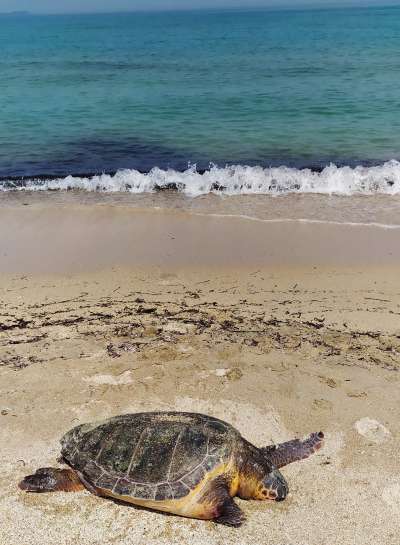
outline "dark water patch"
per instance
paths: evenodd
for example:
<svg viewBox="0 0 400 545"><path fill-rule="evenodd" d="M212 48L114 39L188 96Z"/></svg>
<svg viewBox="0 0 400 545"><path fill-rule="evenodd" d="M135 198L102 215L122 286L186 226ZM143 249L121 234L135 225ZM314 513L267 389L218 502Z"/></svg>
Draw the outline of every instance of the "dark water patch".
<svg viewBox="0 0 400 545"><path fill-rule="evenodd" d="M197 171L203 173L213 164L222 167L234 165L258 166L264 168L284 166L299 169L309 169L319 173L328 165L333 163L339 167L348 166L352 168L359 166L372 167L385 163L381 160L333 156L314 158L309 155L302 157L293 157L289 150L267 150L256 157L213 156L191 150L178 150L162 143L142 140L137 138L119 139L83 139L56 145L43 157L20 159L0 158L0 178L2 187L6 187L5 180L12 186L24 186L24 181L31 179L49 180L60 177L89 177L105 173L112 175L122 169L132 169L142 173L148 173L155 167L165 170L172 169L178 172L186 171L190 165L196 165Z"/></svg>
<svg viewBox="0 0 400 545"><path fill-rule="evenodd" d="M65 177L69 175L86 177L103 173L112 174L121 169L134 169L144 173L148 172L155 166L165 169L172 168L179 171L187 170L188 164L188 158L191 154L187 152L180 152L162 144L142 141L135 139L99 140L84 139L74 142L68 142L60 146L55 146L53 150L44 157L30 160L24 159L0 164L0 179L16 181L26 178L32 178L51 179L57 177ZM198 158L204 169L208 167L208 162L204 159Z"/></svg>

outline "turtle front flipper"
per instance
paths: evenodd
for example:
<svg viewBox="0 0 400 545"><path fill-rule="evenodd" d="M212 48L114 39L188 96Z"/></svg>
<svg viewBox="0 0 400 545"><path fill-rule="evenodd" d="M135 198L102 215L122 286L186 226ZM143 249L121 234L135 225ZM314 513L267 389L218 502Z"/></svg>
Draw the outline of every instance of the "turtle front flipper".
<svg viewBox="0 0 400 545"><path fill-rule="evenodd" d="M311 434L307 439L303 441L296 439L275 446L269 446L261 449L262 454L267 457L270 462L278 469L293 462L308 458L310 456L321 448L323 444L324 434L320 432Z"/></svg>
<svg viewBox="0 0 400 545"><path fill-rule="evenodd" d="M76 473L70 469L44 468L39 468L35 474L27 476L19 483L19 488L27 492L34 492L38 493L60 491L73 492L85 489Z"/></svg>
<svg viewBox="0 0 400 545"><path fill-rule="evenodd" d="M240 527L246 518L243 512L237 505L232 498L228 496L219 508L220 514L215 520L216 523L221 524L228 526L235 527Z"/></svg>
<svg viewBox="0 0 400 545"><path fill-rule="evenodd" d="M224 476L220 476L213 480L210 484L207 490L199 500L199 504L203 507L205 516L201 518L212 519L217 523L233 527L239 527L245 520L245 516L241 509L235 503L229 492L229 484Z"/></svg>

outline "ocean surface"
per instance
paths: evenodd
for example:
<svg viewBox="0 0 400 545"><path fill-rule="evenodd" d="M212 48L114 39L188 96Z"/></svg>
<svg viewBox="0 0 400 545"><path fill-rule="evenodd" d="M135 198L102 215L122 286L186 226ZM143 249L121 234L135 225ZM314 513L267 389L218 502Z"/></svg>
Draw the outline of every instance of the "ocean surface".
<svg viewBox="0 0 400 545"><path fill-rule="evenodd" d="M0 16L0 190L37 189L61 189L138 194L175 189L189 198L210 194L238 196L313 194L353 196L383 195L388 198L381 202L392 211L393 223L400 223L400 8L386 8L273 11L208 11L57 16ZM262 201L251 200L253 209Z"/></svg>

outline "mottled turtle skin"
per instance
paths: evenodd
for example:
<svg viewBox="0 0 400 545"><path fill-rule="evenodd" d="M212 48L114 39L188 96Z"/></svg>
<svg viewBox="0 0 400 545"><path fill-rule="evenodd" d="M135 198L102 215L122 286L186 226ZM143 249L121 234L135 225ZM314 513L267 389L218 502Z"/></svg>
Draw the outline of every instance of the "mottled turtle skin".
<svg viewBox="0 0 400 545"><path fill-rule="evenodd" d="M177 412L154 412L121 415L100 423L80 425L67 433L61 440L61 453L63 461L69 465L70 470L40 469L35 475L26 477L19 486L26 491L77 490L81 484L98 495L110 497L137 505L189 517L201 519L213 519L232 526L239 526L245 518L243 514L232 498L237 495L245 499L266 499L283 500L288 492L287 483L277 468L299 459L307 457L321 446L323 434L313 434L305 441L294 440L276 447L257 448L244 439L236 429L229 424L207 415Z"/></svg>

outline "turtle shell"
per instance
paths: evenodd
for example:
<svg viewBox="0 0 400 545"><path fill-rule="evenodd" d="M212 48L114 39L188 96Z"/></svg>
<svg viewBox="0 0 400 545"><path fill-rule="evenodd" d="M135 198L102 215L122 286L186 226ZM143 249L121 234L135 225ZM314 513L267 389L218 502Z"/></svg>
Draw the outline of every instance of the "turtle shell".
<svg viewBox="0 0 400 545"><path fill-rule="evenodd" d="M162 501L183 498L203 480L207 473L219 464L228 462L232 455L240 435L232 426L220 420L200 414L171 412L130 414L118 416L101 423L81 425L71 430L61 439L62 455L70 466L80 472L88 483L113 495L142 500Z"/></svg>

